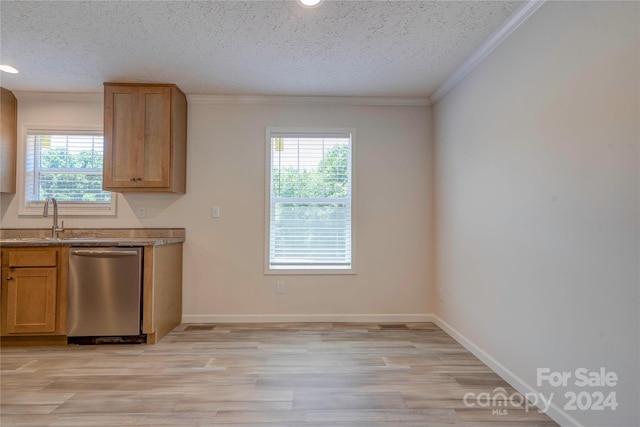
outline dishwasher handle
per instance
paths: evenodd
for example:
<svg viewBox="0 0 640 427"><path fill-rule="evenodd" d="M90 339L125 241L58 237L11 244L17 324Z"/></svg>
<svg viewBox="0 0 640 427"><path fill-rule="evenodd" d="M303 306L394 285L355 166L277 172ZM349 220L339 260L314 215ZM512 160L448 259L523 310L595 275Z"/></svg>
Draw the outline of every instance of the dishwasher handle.
<svg viewBox="0 0 640 427"><path fill-rule="evenodd" d="M80 249L73 249L70 251L71 255L90 257L110 258L132 256L137 256L139 255L138 251L132 250L102 250Z"/></svg>

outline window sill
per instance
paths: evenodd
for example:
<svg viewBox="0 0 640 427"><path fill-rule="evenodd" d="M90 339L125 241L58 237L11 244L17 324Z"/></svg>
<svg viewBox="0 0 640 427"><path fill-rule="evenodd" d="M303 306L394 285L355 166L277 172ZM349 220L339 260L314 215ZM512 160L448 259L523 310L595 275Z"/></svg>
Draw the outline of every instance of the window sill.
<svg viewBox="0 0 640 427"><path fill-rule="evenodd" d="M114 194L114 198L109 205L88 205L74 204L66 205L59 202L58 207L58 214L61 216L116 216L116 199ZM30 203L28 206L21 206L18 215L21 216L42 216L43 214L44 203ZM49 215L53 215L53 209L50 205L49 211Z"/></svg>
<svg viewBox="0 0 640 427"><path fill-rule="evenodd" d="M266 275L355 275L356 273L355 268L346 268L340 269L334 268L316 269L318 268L313 269L305 267L293 268L272 268L266 267L264 273Z"/></svg>

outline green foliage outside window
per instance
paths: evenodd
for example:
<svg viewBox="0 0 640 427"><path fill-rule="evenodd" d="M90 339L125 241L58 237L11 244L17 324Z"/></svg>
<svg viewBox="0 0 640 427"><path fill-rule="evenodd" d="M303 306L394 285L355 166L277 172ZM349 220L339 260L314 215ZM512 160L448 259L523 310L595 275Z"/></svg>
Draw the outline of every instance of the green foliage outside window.
<svg viewBox="0 0 640 427"><path fill-rule="evenodd" d="M49 196L55 197L58 201L108 203L111 199L111 193L102 190L102 176L103 152L81 151L75 154L71 152L66 148L58 147L59 148L42 149L37 181L38 189L38 200L43 200Z"/></svg>
<svg viewBox="0 0 640 427"><path fill-rule="evenodd" d="M286 167L273 170L273 196L277 198L344 198L349 195L349 145L340 144L330 149L315 169L308 170L304 169L299 171L296 167Z"/></svg>

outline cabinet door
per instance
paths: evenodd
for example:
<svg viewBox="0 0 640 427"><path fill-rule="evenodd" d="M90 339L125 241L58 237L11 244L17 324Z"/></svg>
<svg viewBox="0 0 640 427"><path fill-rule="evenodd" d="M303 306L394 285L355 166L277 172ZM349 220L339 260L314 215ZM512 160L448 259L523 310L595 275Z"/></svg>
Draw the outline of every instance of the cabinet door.
<svg viewBox="0 0 640 427"><path fill-rule="evenodd" d="M140 117L138 105L138 88L129 86L106 86L105 91L104 121L105 151L103 170L103 185L105 189L113 188L136 187L140 176L138 172L138 160L142 139Z"/></svg>
<svg viewBox="0 0 640 427"><path fill-rule="evenodd" d="M57 270L54 266L50 268L21 268L13 269L7 268L2 270L3 284L6 288L6 299L3 303L4 318L7 334L18 334L51 333L55 332L56 314Z"/></svg>
<svg viewBox="0 0 640 427"><path fill-rule="evenodd" d="M17 101L12 92L4 88L0 88L0 96L1 100L0 109L0 187L0 192L5 193L15 193L16 173L17 130Z"/></svg>
<svg viewBox="0 0 640 427"><path fill-rule="evenodd" d="M156 188L169 187L171 170L170 158L171 152L171 89L167 87L140 87L139 92L139 101L142 124L142 134L143 142L138 152L138 177L143 178L137 182L139 187Z"/></svg>

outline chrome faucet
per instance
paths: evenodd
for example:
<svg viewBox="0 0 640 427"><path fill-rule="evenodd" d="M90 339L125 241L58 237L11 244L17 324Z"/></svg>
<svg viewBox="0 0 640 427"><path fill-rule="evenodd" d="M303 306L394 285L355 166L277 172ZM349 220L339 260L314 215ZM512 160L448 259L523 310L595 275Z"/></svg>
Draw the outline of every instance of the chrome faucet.
<svg viewBox="0 0 640 427"><path fill-rule="evenodd" d="M60 228L58 225L58 208L57 201L54 197L50 196L45 200L44 204L43 217L48 217L49 207L50 202L54 203L53 204L53 218L52 233L51 238L56 239L58 238L58 233L64 231L64 220L62 221L62 225Z"/></svg>

